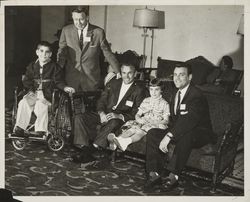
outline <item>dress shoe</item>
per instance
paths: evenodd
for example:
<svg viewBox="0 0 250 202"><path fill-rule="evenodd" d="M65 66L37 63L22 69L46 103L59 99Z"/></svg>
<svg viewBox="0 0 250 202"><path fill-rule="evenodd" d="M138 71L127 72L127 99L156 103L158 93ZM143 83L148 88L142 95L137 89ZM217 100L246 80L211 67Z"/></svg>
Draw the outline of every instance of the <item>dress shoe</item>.
<svg viewBox="0 0 250 202"><path fill-rule="evenodd" d="M144 184L144 189L145 191L149 191L153 189L155 187L153 186L160 185L162 182L162 180L160 175L156 172L150 172L147 180L145 186Z"/></svg>
<svg viewBox="0 0 250 202"><path fill-rule="evenodd" d="M72 156L70 160L71 161L75 163L88 163L96 160L92 155L88 153L88 154L81 152L83 153L77 154Z"/></svg>
<svg viewBox="0 0 250 202"><path fill-rule="evenodd" d="M105 157L105 153L104 149L100 147L96 147L93 151L92 153L94 158L98 158L97 159Z"/></svg>
<svg viewBox="0 0 250 202"><path fill-rule="evenodd" d="M21 128L17 126L16 125L14 132L14 134L13 135L17 137L25 137L24 131L25 130Z"/></svg>
<svg viewBox="0 0 250 202"><path fill-rule="evenodd" d="M164 184L166 188L165 192L166 191L170 191L177 187L178 185L178 178L172 173L170 173L168 177L165 179L164 180Z"/></svg>

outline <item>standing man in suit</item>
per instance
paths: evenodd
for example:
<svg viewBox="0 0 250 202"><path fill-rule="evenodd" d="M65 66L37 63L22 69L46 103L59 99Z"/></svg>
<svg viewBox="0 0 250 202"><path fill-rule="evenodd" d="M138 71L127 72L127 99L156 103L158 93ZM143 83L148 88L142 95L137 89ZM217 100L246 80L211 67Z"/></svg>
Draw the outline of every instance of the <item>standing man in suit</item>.
<svg viewBox="0 0 250 202"><path fill-rule="evenodd" d="M67 85L75 89L76 92L81 91L93 91L97 89L102 85L101 76L100 61L99 61L101 50L105 57L108 62L112 67L114 72L117 74L120 72L120 68L119 64L114 55L111 51L110 47L106 39L105 33L103 29L89 23L89 11L88 6L79 6L72 10L72 17L74 24L66 25L62 30L62 31L59 43L59 49L57 55L57 60L59 65L64 68L65 72L65 77Z"/></svg>
<svg viewBox="0 0 250 202"><path fill-rule="evenodd" d="M59 42L59 47L57 55L57 62L64 69L66 85L72 88L71 93L82 91L94 91L102 87L104 82L101 78L100 59L100 55L101 51L119 78L120 72L120 66L117 60L114 55L111 51L110 47L106 39L105 34L103 29L89 23L89 11L88 6L79 6L72 10L72 17L74 24L66 25L62 30ZM75 137L81 136L82 130L81 124L83 113L79 113L74 116L74 130L73 132ZM74 107L80 110L78 111L85 112L84 103L80 102Z"/></svg>
<svg viewBox="0 0 250 202"><path fill-rule="evenodd" d="M147 95L147 91L144 85L135 82L136 70L135 65L127 63L123 63L121 67L121 79L112 80L108 83L97 104L97 113L87 111L83 114L82 118L79 123L81 133L74 137L74 144L79 145L82 151L79 154L72 156L72 160L77 163L84 163L89 162L94 160L92 154L96 148L105 148L108 146L108 142L107 137L109 133L113 133L117 130L127 121L135 118L138 108L142 101ZM96 132L97 125L101 125L98 135Z"/></svg>
<svg viewBox="0 0 250 202"><path fill-rule="evenodd" d="M191 82L192 78L192 73L191 66L185 63L181 63L176 65L173 76L174 83L178 91L172 96L170 108L171 116L171 124L168 130L154 129L148 131L146 147L146 172L148 177L145 186L145 190L153 188L153 186L162 182L161 174L163 174L164 162L168 148L169 143L171 142L175 145L175 149L167 167L170 173L166 179L167 189L170 190L174 188L178 183L178 178L188 159L193 148L199 148L209 143L215 143L217 138L213 132L212 129L209 113L209 109L207 101L205 97L200 90L193 86Z"/></svg>

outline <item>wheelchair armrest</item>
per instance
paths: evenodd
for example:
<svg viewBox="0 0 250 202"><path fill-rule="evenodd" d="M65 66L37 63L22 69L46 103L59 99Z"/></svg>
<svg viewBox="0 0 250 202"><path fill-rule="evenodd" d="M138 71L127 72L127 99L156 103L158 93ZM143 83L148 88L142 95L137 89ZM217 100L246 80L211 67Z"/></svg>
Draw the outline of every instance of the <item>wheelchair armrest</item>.
<svg viewBox="0 0 250 202"><path fill-rule="evenodd" d="M56 108L58 107L56 107L57 99L59 103L59 100L63 93L64 94L68 94L66 93L62 90L56 88L54 89L53 90L52 96L51 107L52 105L51 109L52 113L54 113Z"/></svg>

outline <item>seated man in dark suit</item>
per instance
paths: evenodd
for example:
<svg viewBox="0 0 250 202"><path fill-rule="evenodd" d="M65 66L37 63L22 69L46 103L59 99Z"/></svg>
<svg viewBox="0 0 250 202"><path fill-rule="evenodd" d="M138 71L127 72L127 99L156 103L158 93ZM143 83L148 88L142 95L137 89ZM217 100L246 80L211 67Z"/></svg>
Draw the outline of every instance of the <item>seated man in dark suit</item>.
<svg viewBox="0 0 250 202"><path fill-rule="evenodd" d="M176 186L178 183L178 178L188 159L192 149L195 148L199 148L207 144L216 142L216 137L212 130L207 100L200 90L193 86L191 82L192 76L192 71L190 66L185 63L180 63L175 66L173 77L174 83L178 90L172 95L170 106L170 114L171 121L170 126L167 130L157 129L148 130L146 148L146 170L148 178L144 188L149 191L154 185L162 183L162 178L161 176L164 172L164 162L168 148L169 143L171 142L175 144L175 149L167 167L170 172L169 176L165 179L169 190Z"/></svg>
<svg viewBox="0 0 250 202"><path fill-rule="evenodd" d="M93 112L86 111L81 118L83 120L79 120L79 128L81 133L74 137L74 143L82 148L80 154L74 155L72 158L73 161L79 163L86 163L94 160L92 153L96 150L94 149L100 147L105 149L108 145L107 137L109 133L113 133L117 130L127 121L135 118L139 106L144 98L146 97L147 93L146 87L135 82L136 70L135 65L127 63L123 63L121 67L121 74L122 78L113 80L108 83L97 104L97 113ZM98 125L101 125L101 127L97 135L96 131Z"/></svg>
<svg viewBox="0 0 250 202"><path fill-rule="evenodd" d="M223 56L220 62L219 67L220 68L214 68L212 72L207 76L207 83L200 86L198 87L204 91L219 94L226 94L231 95L235 87L235 84L239 76L238 75L232 68L233 68L233 61L231 57L229 56Z"/></svg>

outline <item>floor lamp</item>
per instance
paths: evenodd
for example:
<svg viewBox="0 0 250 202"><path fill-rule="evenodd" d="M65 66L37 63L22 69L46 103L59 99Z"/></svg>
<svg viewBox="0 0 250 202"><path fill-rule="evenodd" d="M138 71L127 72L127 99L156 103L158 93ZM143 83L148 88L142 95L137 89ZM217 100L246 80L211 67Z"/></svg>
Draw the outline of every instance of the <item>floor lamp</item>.
<svg viewBox="0 0 250 202"><path fill-rule="evenodd" d="M145 55L146 49L146 45L147 31L149 28L152 32L151 38L151 43L150 68L152 67L153 51L154 33L154 29L164 29L165 27L165 13L162 11L148 9L147 7L144 9L136 9L134 14L134 18L133 25L135 27L143 28L143 34L142 36L144 37L143 42L143 65L145 68L146 57L146 53Z"/></svg>

